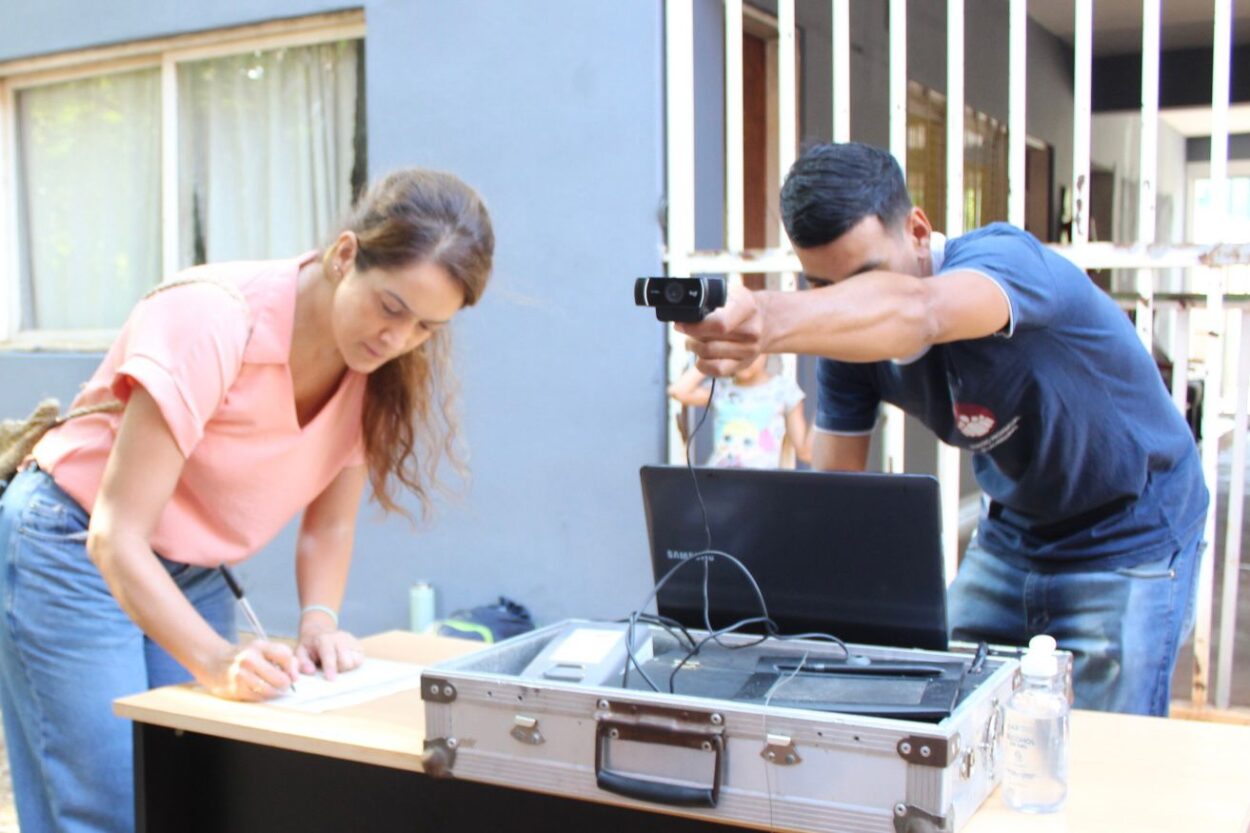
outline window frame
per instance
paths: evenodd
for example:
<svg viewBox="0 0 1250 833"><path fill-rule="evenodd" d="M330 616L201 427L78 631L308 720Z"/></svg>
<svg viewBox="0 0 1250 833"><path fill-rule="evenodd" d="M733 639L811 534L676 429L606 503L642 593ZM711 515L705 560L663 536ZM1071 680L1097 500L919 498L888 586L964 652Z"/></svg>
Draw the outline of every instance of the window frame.
<svg viewBox="0 0 1250 833"><path fill-rule="evenodd" d="M1190 161L1186 162L1185 204L1182 208L1185 212L1184 226L1186 240L1192 241L1197 238L1195 231L1197 187L1199 180L1211 179L1211 165L1208 160L1202 161ZM1250 159L1228 159L1226 166L1226 175L1229 179L1250 177ZM1229 274L1235 274L1238 270L1232 270Z"/></svg>
<svg viewBox="0 0 1250 833"><path fill-rule="evenodd" d="M116 337L118 329L62 330L21 329L22 293L18 226L17 161L17 93L22 90L125 71L156 68L161 70L161 220L162 280L177 272L180 247L177 67L183 63L284 48L296 48L366 37L365 17L362 9L245 25L0 62L0 252L4 253L0 262L0 351L104 351Z"/></svg>

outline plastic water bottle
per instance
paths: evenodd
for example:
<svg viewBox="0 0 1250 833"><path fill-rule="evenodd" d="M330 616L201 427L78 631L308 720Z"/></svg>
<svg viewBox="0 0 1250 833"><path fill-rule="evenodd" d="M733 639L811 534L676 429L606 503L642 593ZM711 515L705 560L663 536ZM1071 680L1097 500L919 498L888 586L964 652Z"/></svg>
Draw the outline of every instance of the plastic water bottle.
<svg viewBox="0 0 1250 833"><path fill-rule="evenodd" d="M435 590L429 582L419 581L410 588L410 631L417 633L423 633L429 630L435 619Z"/></svg>
<svg viewBox="0 0 1250 833"><path fill-rule="evenodd" d="M1021 685L1010 697L1006 706L1005 737L1004 801L1009 807L1023 812L1042 813L1058 810L1066 799L1068 776L1069 703L1062 690L1054 639L1035 639L1021 661Z"/></svg>

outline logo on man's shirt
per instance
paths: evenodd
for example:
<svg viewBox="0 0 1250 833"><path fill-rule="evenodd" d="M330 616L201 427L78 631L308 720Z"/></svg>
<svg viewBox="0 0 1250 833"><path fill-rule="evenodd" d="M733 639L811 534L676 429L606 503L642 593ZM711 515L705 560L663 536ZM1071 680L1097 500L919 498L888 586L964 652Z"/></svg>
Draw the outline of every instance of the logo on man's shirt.
<svg viewBox="0 0 1250 833"><path fill-rule="evenodd" d="M992 431L997 423L995 416L991 411L982 406L956 402L953 407L957 428L965 436L973 439L984 437Z"/></svg>

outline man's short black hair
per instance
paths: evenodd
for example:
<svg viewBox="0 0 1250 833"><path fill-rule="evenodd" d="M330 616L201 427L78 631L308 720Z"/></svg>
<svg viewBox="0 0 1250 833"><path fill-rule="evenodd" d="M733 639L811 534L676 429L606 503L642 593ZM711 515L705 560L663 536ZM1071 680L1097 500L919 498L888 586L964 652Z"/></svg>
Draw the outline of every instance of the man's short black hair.
<svg viewBox="0 0 1250 833"><path fill-rule="evenodd" d="M904 220L912 206L901 169L892 155L886 151L861 143L850 142L839 144L818 144L807 149L791 168L781 190L780 203L784 226L793 245L798 248L819 247L835 240L866 217L876 216L887 229Z"/></svg>

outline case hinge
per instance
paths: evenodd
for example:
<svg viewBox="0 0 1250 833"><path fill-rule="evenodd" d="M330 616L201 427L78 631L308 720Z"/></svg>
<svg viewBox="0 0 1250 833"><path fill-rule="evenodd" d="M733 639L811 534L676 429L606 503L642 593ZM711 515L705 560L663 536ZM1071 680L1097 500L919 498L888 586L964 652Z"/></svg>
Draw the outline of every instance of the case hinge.
<svg viewBox="0 0 1250 833"><path fill-rule="evenodd" d="M429 676L423 674L421 685L422 700L438 703L450 703L456 699L456 687L446 680Z"/></svg>
<svg viewBox="0 0 1250 833"><path fill-rule="evenodd" d="M959 752L958 735L949 740L941 737L909 736L899 740L896 746L897 753L907 761L916 765L946 768Z"/></svg>

